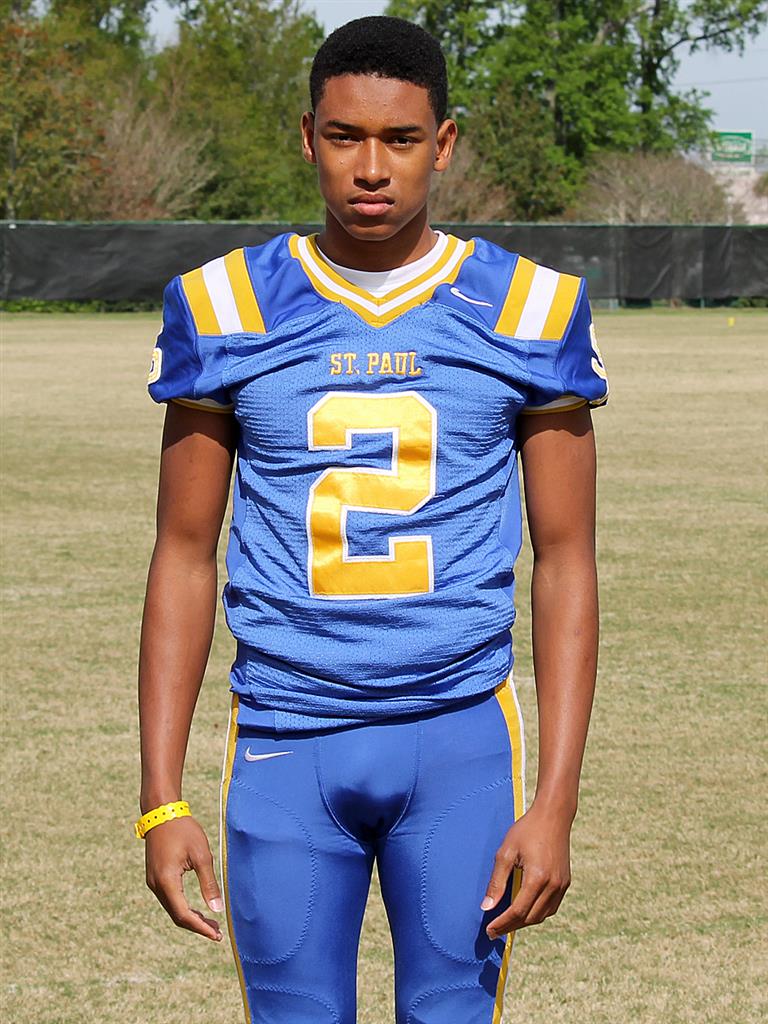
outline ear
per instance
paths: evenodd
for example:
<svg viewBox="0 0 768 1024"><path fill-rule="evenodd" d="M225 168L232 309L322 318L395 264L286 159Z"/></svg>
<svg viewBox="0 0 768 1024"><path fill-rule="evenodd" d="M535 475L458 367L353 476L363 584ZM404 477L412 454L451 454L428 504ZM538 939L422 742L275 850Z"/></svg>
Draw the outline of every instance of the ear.
<svg viewBox="0 0 768 1024"><path fill-rule="evenodd" d="M438 128L436 140L436 151L433 169L439 172L446 170L451 160L458 133L458 127L455 121L451 119L447 119L442 122Z"/></svg>
<svg viewBox="0 0 768 1024"><path fill-rule="evenodd" d="M302 114L300 125L302 140L302 150L304 158L309 164L316 164L316 155L314 142L315 120L314 115L310 110Z"/></svg>

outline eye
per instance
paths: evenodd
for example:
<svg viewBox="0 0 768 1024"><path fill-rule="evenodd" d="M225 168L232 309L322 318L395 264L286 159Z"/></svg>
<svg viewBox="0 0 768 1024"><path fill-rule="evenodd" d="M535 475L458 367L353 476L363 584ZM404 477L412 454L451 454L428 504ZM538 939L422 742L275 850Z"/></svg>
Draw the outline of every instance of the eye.
<svg viewBox="0 0 768 1024"><path fill-rule="evenodd" d="M341 143L354 142L355 140L353 136L347 133L338 132L330 135L329 137L332 141Z"/></svg>
<svg viewBox="0 0 768 1024"><path fill-rule="evenodd" d="M401 148L405 148L414 144L416 140L411 137L407 136L402 136L398 137L395 137L392 141L393 144Z"/></svg>

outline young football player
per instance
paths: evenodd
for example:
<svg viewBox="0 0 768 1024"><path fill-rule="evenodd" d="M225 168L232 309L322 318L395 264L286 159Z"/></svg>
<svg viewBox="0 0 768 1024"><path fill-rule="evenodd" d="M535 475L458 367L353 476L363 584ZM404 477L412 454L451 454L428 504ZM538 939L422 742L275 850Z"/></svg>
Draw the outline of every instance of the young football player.
<svg viewBox="0 0 768 1024"><path fill-rule="evenodd" d="M218 921L190 907L181 884L184 872L195 870L208 909L226 914L248 1021L281 1024L354 1024L358 940L375 860L394 944L398 1024L499 1024L513 933L555 914L569 883L569 844L596 671L597 599L594 547L595 454L589 407L605 402L608 389L583 282L476 238L468 242L430 228L427 205L431 177L449 165L458 129L447 112L446 65L436 40L408 21L377 16L353 21L330 35L316 55L310 77L311 108L301 122L304 156L316 167L327 218L319 236L281 235L262 246L240 249L174 279L166 290L163 327L153 354L149 392L167 407L161 460L156 543L149 573L140 658L142 781L138 834L146 839L147 882L176 924L215 941L222 938ZM231 673L232 705L222 784L222 898L207 838L182 799L182 771L190 725L211 642L217 593L216 552L234 461L236 473L223 605L238 647ZM540 730L536 795L525 810L523 726L511 676L514 564L522 539L517 456L522 464L533 553L533 643Z"/></svg>

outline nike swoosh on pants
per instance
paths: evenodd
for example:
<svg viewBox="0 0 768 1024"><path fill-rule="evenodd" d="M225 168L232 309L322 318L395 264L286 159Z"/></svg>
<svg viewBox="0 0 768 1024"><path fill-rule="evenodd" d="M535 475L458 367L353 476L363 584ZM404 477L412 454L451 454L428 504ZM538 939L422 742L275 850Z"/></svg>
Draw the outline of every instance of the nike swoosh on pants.
<svg viewBox="0 0 768 1024"><path fill-rule="evenodd" d="M252 754L249 747L247 747L244 753L245 760L251 762L259 761L282 756L293 753L293 751L283 751L260 754Z"/></svg>

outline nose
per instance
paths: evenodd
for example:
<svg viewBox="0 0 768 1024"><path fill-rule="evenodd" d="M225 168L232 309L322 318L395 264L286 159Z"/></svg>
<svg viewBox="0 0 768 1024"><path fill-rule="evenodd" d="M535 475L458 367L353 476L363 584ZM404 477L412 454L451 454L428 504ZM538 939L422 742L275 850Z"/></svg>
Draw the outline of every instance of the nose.
<svg viewBox="0 0 768 1024"><path fill-rule="evenodd" d="M377 138L370 137L365 139L359 147L357 163L355 169L355 186L373 190L387 185L390 180L386 146Z"/></svg>

